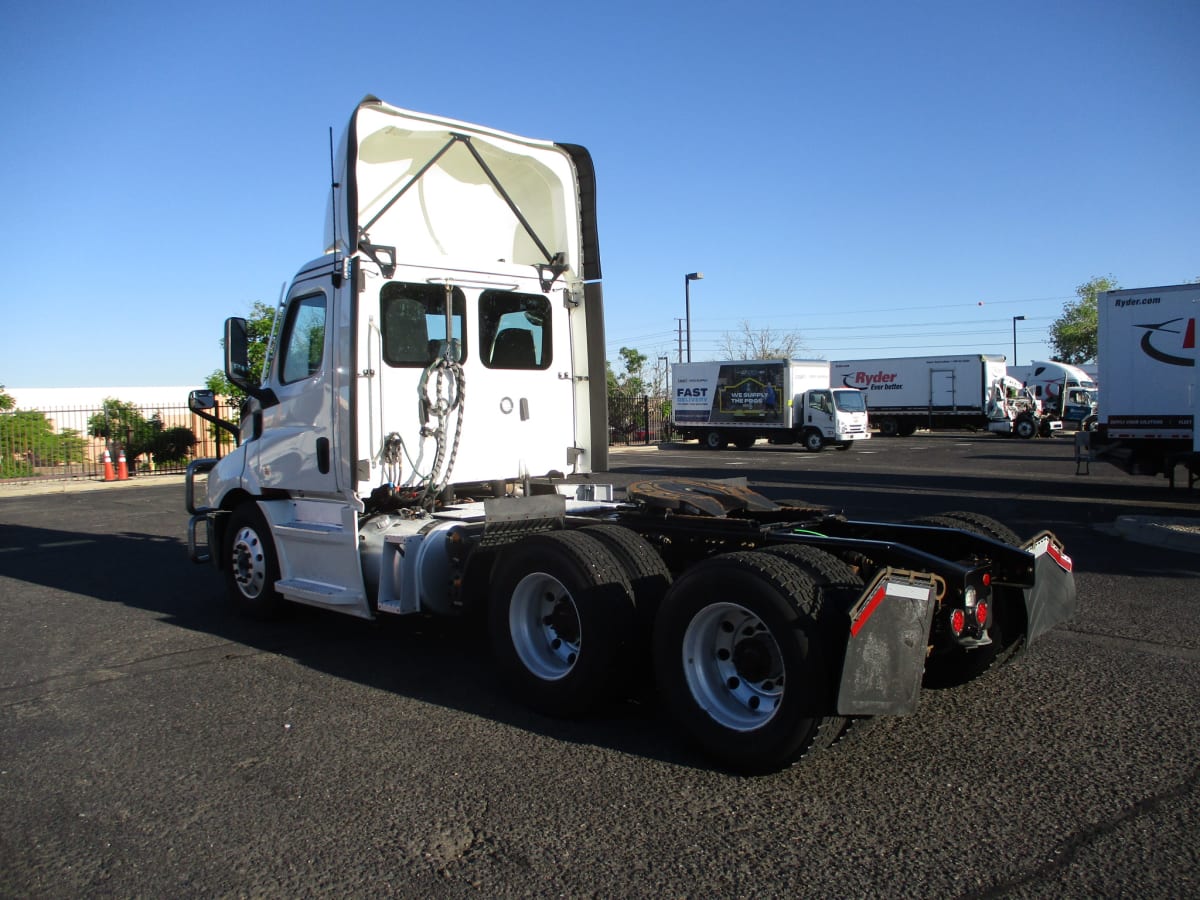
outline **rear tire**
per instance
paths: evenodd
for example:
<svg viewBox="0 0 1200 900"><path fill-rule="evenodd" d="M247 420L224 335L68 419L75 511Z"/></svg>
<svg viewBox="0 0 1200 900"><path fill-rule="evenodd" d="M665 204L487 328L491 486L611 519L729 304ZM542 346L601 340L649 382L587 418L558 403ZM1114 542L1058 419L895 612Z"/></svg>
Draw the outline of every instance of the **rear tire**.
<svg viewBox="0 0 1200 900"><path fill-rule="evenodd" d="M774 771L798 760L825 731L840 731L841 721L823 714L832 711L831 672L824 655L829 643L819 630L820 596L812 579L797 566L772 554L741 551L710 558L690 568L674 583L664 599L654 633L654 654L660 694L668 712L705 752L732 770L749 773Z"/></svg>
<svg viewBox="0 0 1200 900"><path fill-rule="evenodd" d="M225 545L222 561L228 596L237 610L249 618L265 621L280 617L285 610L287 601L276 591L275 586L280 576L278 558L269 527L256 502L248 501L234 509L225 528Z"/></svg>
<svg viewBox="0 0 1200 900"><path fill-rule="evenodd" d="M751 434L735 433L732 441L735 447L740 450L744 450L748 449L754 445L756 441L756 437Z"/></svg>
<svg viewBox="0 0 1200 900"><path fill-rule="evenodd" d="M706 448L710 450L723 450L727 444L726 436L721 432L717 430L711 430L704 433L703 439L703 443Z"/></svg>
<svg viewBox="0 0 1200 900"><path fill-rule="evenodd" d="M653 624L664 595L672 582L671 572L662 558L650 543L638 533L622 526L611 524L599 524L582 528L580 533L596 539L606 547L622 566L632 588L636 608L637 630L635 641L644 652L639 654L641 659L648 659Z"/></svg>
<svg viewBox="0 0 1200 900"><path fill-rule="evenodd" d="M499 672L521 702L541 712L558 716L578 716L620 692L630 680L632 669L624 649L636 631L634 592L620 563L600 540L575 530L529 536L503 551L493 571L489 603L489 632Z"/></svg>

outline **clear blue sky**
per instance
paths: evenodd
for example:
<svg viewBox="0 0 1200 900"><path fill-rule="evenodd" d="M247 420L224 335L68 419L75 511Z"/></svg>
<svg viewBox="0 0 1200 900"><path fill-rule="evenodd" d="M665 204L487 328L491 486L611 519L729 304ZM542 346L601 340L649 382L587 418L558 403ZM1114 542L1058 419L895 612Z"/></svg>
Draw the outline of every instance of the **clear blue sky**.
<svg viewBox="0 0 1200 900"><path fill-rule="evenodd" d="M623 346L674 359L685 272L704 271L691 293L694 360L716 358L722 335L742 328L800 331L810 355L837 358L964 351L1012 354L1012 317L1018 315L1019 357L1045 357L1047 329L1082 281L1110 273L1128 288L1174 283L1200 276L1200 64L1200 4L1196 0L1124 2L748 2L468 3L47 3L8 7L0 42L3 122L0 383L10 387L195 384L219 367L221 322L259 300L272 304L298 266L320 253L328 175L328 127L339 135L356 103L369 92L397 105L590 148L597 168L609 359Z"/></svg>

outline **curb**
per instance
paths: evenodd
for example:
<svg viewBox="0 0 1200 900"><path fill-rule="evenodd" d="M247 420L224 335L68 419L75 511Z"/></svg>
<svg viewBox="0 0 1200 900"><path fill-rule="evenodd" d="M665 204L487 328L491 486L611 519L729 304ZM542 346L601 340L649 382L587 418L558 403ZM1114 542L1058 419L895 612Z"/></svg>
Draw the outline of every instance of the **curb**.
<svg viewBox="0 0 1200 900"><path fill-rule="evenodd" d="M1117 534L1135 542L1154 545L1169 549L1200 554L1200 518L1175 518L1131 515L1118 517L1112 527Z"/></svg>

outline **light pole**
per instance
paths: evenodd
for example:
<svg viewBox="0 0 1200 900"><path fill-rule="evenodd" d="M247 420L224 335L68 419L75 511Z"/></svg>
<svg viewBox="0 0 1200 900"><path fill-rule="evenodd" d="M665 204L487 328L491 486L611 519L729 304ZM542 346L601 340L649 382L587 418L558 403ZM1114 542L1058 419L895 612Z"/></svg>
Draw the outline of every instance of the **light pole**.
<svg viewBox="0 0 1200 900"><path fill-rule="evenodd" d="M1017 329L1016 325L1017 321L1022 321L1026 319L1024 315L1012 316L1013 326L1013 364L1014 366L1018 365L1017 354Z"/></svg>
<svg viewBox="0 0 1200 900"><path fill-rule="evenodd" d="M701 280L704 276L702 272L694 272L685 275L685 308L687 328L687 361L691 363L691 328L690 305L690 283L695 280Z"/></svg>

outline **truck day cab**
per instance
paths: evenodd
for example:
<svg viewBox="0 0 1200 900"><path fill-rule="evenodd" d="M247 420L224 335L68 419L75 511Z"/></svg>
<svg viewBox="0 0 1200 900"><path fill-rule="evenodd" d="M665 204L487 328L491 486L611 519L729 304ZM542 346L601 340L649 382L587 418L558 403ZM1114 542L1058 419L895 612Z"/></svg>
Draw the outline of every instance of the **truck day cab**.
<svg viewBox="0 0 1200 900"><path fill-rule="evenodd" d="M672 422L677 433L686 438L697 438L710 449L721 449L731 442L741 450L750 446L761 437L777 444L801 443L809 452L817 452L831 444L843 450L870 437L867 413L860 390L831 386L828 361L774 359L684 363L672 367Z"/></svg>
<svg viewBox="0 0 1200 900"><path fill-rule="evenodd" d="M1035 361L1026 366L1009 366L1007 370L1008 375L1022 384L1042 403L1045 413L1059 419L1075 428L1088 428L1094 423L1098 408L1099 391L1096 383L1082 368L1056 361Z"/></svg>
<svg viewBox="0 0 1200 900"><path fill-rule="evenodd" d="M355 110L335 160L326 254L300 268L282 302L280 331L261 380L248 373L244 320L226 322L226 372L250 395L237 426L214 416L212 392L192 392L192 410L238 436L238 447L222 458L193 461L186 480L189 555L216 566L236 607L267 619L297 602L369 619L390 615L485 616L497 669L517 699L550 715L577 715L614 696L655 692L680 731L724 766L751 773L776 769L835 739L855 716L913 713L923 677L967 680L1072 614L1075 598L1070 559L1048 531L1023 540L995 520L963 512L906 524L859 521L827 508L766 498L740 480L644 479L628 485L622 499L591 475L607 466L604 338L593 167L586 150L399 109L368 96Z"/></svg>

